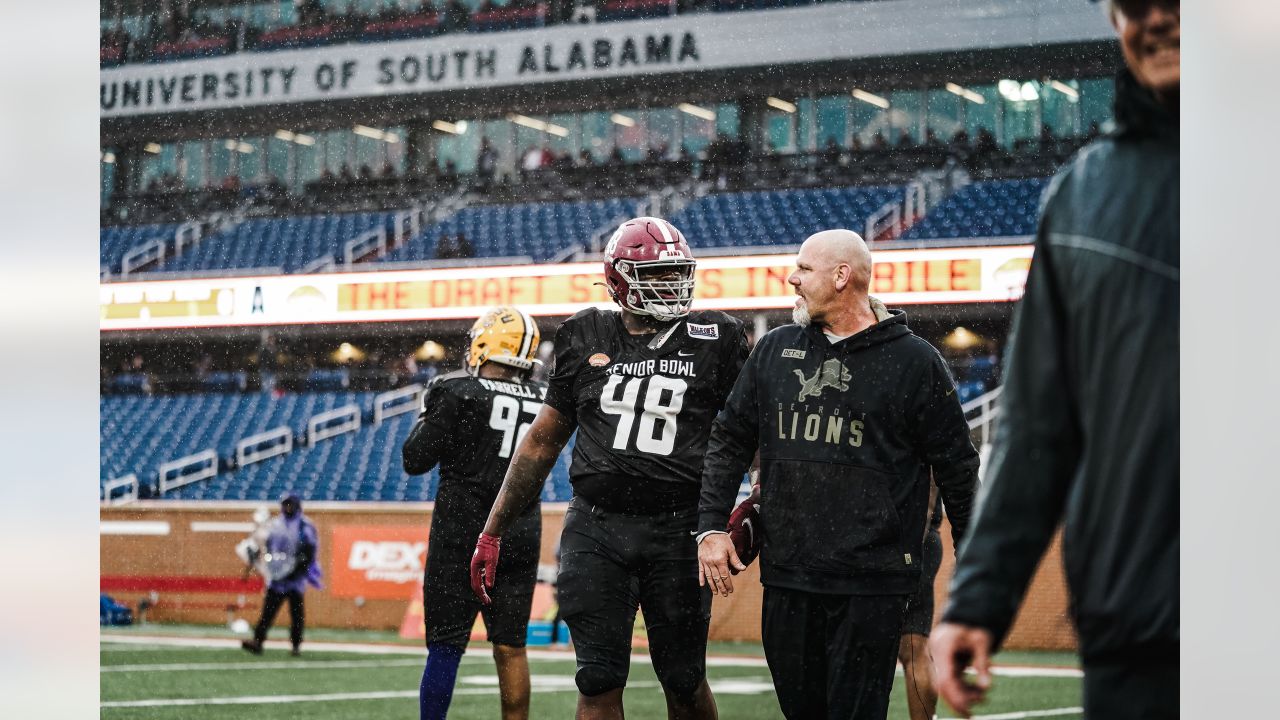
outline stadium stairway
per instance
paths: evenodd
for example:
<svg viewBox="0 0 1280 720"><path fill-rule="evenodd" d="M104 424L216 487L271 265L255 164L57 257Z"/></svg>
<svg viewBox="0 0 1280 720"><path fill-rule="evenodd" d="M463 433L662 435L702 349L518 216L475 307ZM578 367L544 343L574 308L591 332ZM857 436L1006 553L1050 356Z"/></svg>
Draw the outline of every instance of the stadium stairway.
<svg viewBox="0 0 1280 720"><path fill-rule="evenodd" d="M435 259L437 242L443 236L464 235L473 248L475 257L509 257L528 256L539 262L547 262L570 247L578 247L602 227L636 216L639 200L628 197L594 201L528 203L502 205L481 205L462 208L448 218L429 226L398 248L379 259L388 262L411 262Z"/></svg>
<svg viewBox="0 0 1280 720"><path fill-rule="evenodd" d="M347 242L369 231L381 228L391 232L396 212L365 212L334 215L316 215L263 219L249 219L224 231L207 236L182 256L170 259L160 268L160 272L187 272L213 270L266 268L280 268L287 273L296 272L323 258L338 258Z"/></svg>
<svg viewBox="0 0 1280 720"><path fill-rule="evenodd" d="M136 395L108 395L100 398L100 471L103 478L135 473L144 480L156 477L160 464L207 449L213 449L220 458L233 458L238 440L285 424L298 433L302 432L309 417L353 402L368 401L373 393L333 392L288 394L278 398L266 393L217 393L158 396Z"/></svg>
<svg viewBox="0 0 1280 720"><path fill-rule="evenodd" d="M1034 235L1040 197L1048 183L1048 178L975 182L965 186L944 199L897 239L903 241L933 239L999 237Z"/></svg>
<svg viewBox="0 0 1280 720"><path fill-rule="evenodd" d="M109 226L100 228L100 264L114 274L120 272L122 259L129 250L150 241L158 239L171 246L178 226L175 222L165 224L156 224Z"/></svg>
<svg viewBox="0 0 1280 720"><path fill-rule="evenodd" d="M164 499L201 500L275 500L286 490L298 491L305 499L345 501L433 501L438 483L438 469L426 476L408 476L400 466L400 450L417 416L411 412L393 416L374 427L371 392L309 392L273 397L270 393L161 396L108 396L101 398L101 481L133 473L154 486L161 463L207 449L214 449L224 470L215 476L168 491ZM295 442L293 451L239 468L234 467L235 448L240 439L283 425L294 430ZM303 441L308 420L319 413L355 403L362 416L361 428L307 446ZM572 441L561 455L543 491L543 501L566 501L572 496L567 476Z"/></svg>
<svg viewBox="0 0 1280 720"><path fill-rule="evenodd" d="M855 186L710 194L696 199L669 216L699 250L795 245L814 232L833 227L848 227L862 232L868 217L890 202L903 202L904 188L897 186ZM530 257L538 263L553 260L572 248L578 248L610 225L640 213L641 202L631 197L604 200L467 206L428 227L374 262L420 262L435 259L439 238L464 234L478 258ZM393 235L397 212L368 212L248 220L205 237L181 256L166 260L158 272L184 272L271 268L294 273L327 258L337 259L348 241L379 228ZM1026 236L1034 232L1039 200L1048 178L974 182L947 197L897 239L904 241L936 239ZM124 252L150 239L161 239L172 245L176 224L106 227L99 232L102 264L117 273Z"/></svg>

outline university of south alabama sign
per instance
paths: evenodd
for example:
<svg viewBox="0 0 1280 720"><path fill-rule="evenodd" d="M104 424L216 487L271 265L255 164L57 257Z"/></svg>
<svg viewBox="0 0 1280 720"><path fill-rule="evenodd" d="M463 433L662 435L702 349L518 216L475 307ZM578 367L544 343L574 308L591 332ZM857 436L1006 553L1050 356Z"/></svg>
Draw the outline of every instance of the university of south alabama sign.
<svg viewBox="0 0 1280 720"><path fill-rule="evenodd" d="M688 31L680 33L645 33L615 37L599 37L505 47L478 43L469 47L437 48L430 42L395 43L316 50L303 53L253 53L219 62L203 61L157 65L104 72L100 87L100 107L104 117L123 115L308 101L539 81L569 80L595 75L648 73L697 68L701 60L696 33Z"/></svg>
<svg viewBox="0 0 1280 720"><path fill-rule="evenodd" d="M100 75L100 113L105 118L256 106L669 73L680 73L970 49L1075 42L1113 37L1104 15L1089 3L1061 0L981 0L982 13L954 0L897 0L873 3L833 3L758 12L706 13L651 20L575 25L485 34L461 33L430 38L267 52L247 52L221 57L165 63L132 64L103 70Z"/></svg>

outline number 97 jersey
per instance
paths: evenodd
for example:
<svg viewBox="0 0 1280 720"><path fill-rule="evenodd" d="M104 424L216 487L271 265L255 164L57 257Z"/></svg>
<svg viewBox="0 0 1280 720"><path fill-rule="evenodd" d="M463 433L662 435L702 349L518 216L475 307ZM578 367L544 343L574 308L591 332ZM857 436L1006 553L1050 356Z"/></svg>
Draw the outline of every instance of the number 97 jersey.
<svg viewBox="0 0 1280 720"><path fill-rule="evenodd" d="M654 334L633 335L626 330L620 312L592 308L578 313L562 324L555 337L555 361L545 402L576 423L578 428L570 474L576 493L600 504L623 506L640 492L696 498L710 429L749 353L743 322L719 311L695 311Z"/></svg>

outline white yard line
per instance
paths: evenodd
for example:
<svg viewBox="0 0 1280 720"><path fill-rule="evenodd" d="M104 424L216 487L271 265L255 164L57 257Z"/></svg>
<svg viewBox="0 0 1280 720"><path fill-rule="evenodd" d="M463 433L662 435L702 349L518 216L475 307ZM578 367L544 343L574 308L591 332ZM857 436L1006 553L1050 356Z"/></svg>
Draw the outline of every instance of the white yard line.
<svg viewBox="0 0 1280 720"><path fill-rule="evenodd" d="M419 698L419 690L382 691L338 693L200 698L161 699L126 701L109 701L100 703L101 708L123 708L222 705L241 705L274 704L301 702L334 702L364 700ZM496 695L500 691L495 687L463 687L455 688L453 695ZM543 686L534 685L531 689L533 693L563 692L578 692L576 687L571 683L564 686L557 685ZM656 682L629 683L628 687L658 687Z"/></svg>
<svg viewBox="0 0 1280 720"><path fill-rule="evenodd" d="M1065 667L1011 666L997 666L992 668L992 674L1011 677L1047 677L1070 678L1083 678L1083 673L1082 669Z"/></svg>
<svg viewBox="0 0 1280 720"><path fill-rule="evenodd" d="M1083 715L1083 707L1068 707L1043 710L1020 711L1005 713L973 716L971 720L1024 720L1030 718L1053 717L1060 717L1074 715Z"/></svg>
<svg viewBox="0 0 1280 720"><path fill-rule="evenodd" d="M230 648L239 649L242 638L214 638L163 636L143 636L103 634L100 641L104 644L110 643L125 645L147 645L170 648L174 647L223 649ZM303 650L347 652L355 654L424 656L425 648L411 646L326 642L305 642ZM264 647L286 650L290 648L288 640L268 640Z"/></svg>
<svg viewBox="0 0 1280 720"><path fill-rule="evenodd" d="M189 650L223 650L225 647L182 647L162 646L151 643L135 645L125 645L103 640L100 645L100 653L140 652L183 652Z"/></svg>
<svg viewBox="0 0 1280 720"><path fill-rule="evenodd" d="M128 635L104 633L100 636L104 651L113 651L140 646L147 646L151 649L182 648L196 648L215 649L239 648L241 638L218 638ZM321 651L371 655L397 655L424 658L425 648L405 645L308 641L304 645L304 651ZM1079 668L1038 666L996 666L992 671L994 675L1012 677L1044 677L1079 678L1084 675ZM710 655L706 660L707 667L768 667L764 657ZM571 662L576 658L572 650L540 650L530 649L527 656L532 660ZM474 647L466 651L467 659L490 657L490 649ZM265 644L268 649L287 650L290 646L288 640L270 640ZM631 657L633 663L648 664L652 661L647 653L634 653ZM122 647L108 648L108 644L116 644Z"/></svg>
<svg viewBox="0 0 1280 720"><path fill-rule="evenodd" d="M123 708L222 705L241 705L274 704L302 702L327 702L386 699L415 698L419 696L419 690L383 691L344 693L255 696L242 696L207 698L189 698L124 701L109 701L100 703L101 708ZM497 689L481 688L459 688L454 691L454 695L483 694L495 694Z"/></svg>
<svg viewBox="0 0 1280 720"><path fill-rule="evenodd" d="M230 671L333 669L404 667L422 667L423 661L418 658L365 661L325 660L321 661L261 662L217 663L188 663L109 665L100 667L100 673L135 672Z"/></svg>
<svg viewBox="0 0 1280 720"><path fill-rule="evenodd" d="M156 648L171 648L175 647L223 649L240 647L241 638L213 638L170 636L151 636L102 634L101 641L102 645L117 644L132 646L147 645ZM418 657L425 657L425 648L416 646L308 641L303 644L304 651L327 651L377 655L410 655ZM767 667L764 657L709 656L706 664L715 667ZM572 650L540 650L530 649L527 654L530 659L556 661L573 661L575 656ZM291 646L287 640L268 640L264 646L268 649L287 649ZM473 647L467 650L466 656L490 657L490 649ZM650 658L647 653L634 653L631 658L634 663L650 663Z"/></svg>

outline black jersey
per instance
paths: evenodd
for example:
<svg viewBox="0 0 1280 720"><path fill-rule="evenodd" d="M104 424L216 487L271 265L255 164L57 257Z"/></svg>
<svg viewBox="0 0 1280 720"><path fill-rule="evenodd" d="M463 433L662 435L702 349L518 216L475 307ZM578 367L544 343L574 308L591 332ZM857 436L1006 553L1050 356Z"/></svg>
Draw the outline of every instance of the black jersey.
<svg viewBox="0 0 1280 720"><path fill-rule="evenodd" d="M483 522L498 494L511 458L520 441L541 408L546 392L546 384L529 381L504 381L475 377L458 372L438 377L428 387L420 417L403 447L404 469L411 474L426 473L438 462L440 466L440 484L436 499L436 514L460 515Z"/></svg>
<svg viewBox="0 0 1280 720"><path fill-rule="evenodd" d="M620 312L589 309L580 312L562 324L555 337L555 361L546 403L576 423L578 430L569 474L575 493L605 507L663 509L696 503L709 430L748 355L745 328L740 320L718 311L695 311L657 334L633 335L626 330Z"/></svg>

